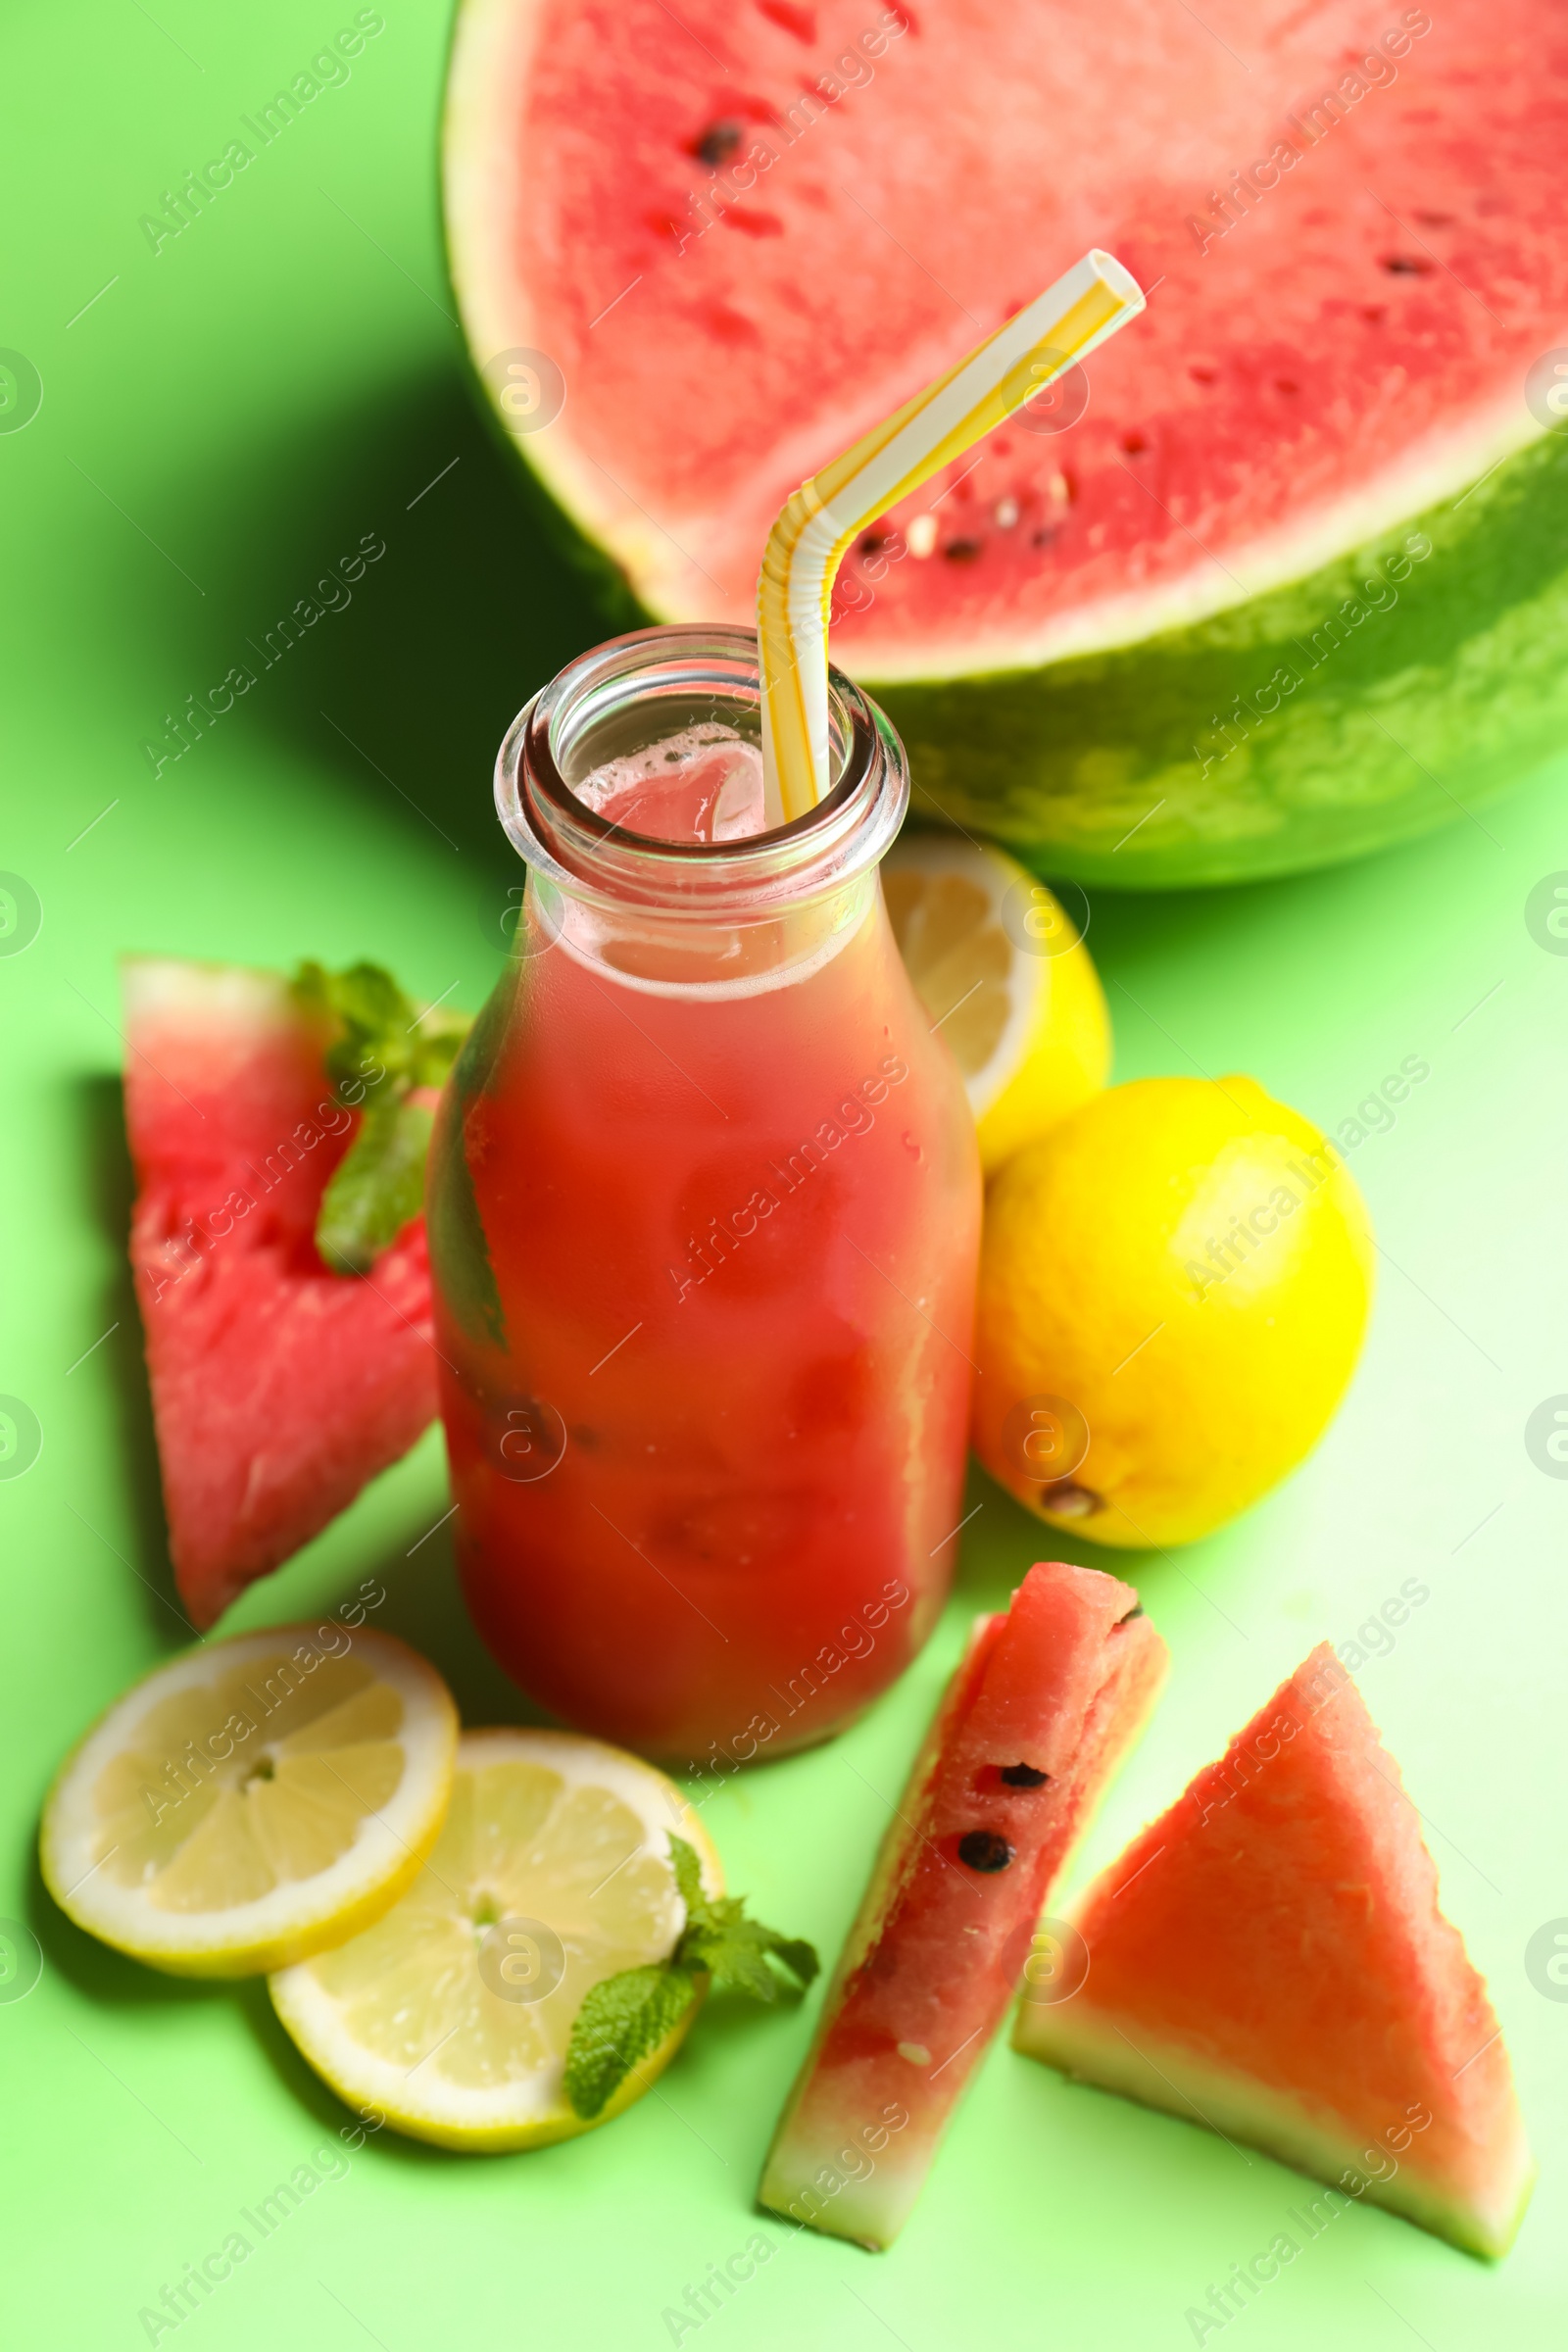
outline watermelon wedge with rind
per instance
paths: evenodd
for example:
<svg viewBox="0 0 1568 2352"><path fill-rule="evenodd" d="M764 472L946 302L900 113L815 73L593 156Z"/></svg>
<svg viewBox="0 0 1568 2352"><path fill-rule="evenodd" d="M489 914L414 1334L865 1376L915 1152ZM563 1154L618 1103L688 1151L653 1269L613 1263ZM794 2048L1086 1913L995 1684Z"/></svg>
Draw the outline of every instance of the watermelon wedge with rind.
<svg viewBox="0 0 1568 2352"><path fill-rule="evenodd" d="M408 1224L363 1278L329 1273L315 1248L315 1224L328 1178L352 1140L375 1065L361 1080L335 1086L322 1065L331 1026L306 1010L279 973L169 958L129 957L122 962L126 1127L138 1183L129 1248L144 1335L172 1555L179 1593L196 1627L207 1629L250 1582L279 1565L318 1533L375 1475L407 1451L437 1412L427 1262L422 1218Z"/></svg>
<svg viewBox="0 0 1568 2352"><path fill-rule="evenodd" d="M1345 2196L1376 2201L1474 2253L1497 2257L1509 2248L1530 2193L1534 2174L1499 2027L1458 1932L1439 1910L1436 1870L1422 1838L1420 1819L1350 1678L1328 1645L1320 1645L1173 1806L1142 1834L1069 1911L1088 1948L1088 1979L1072 1998L1049 2005L1020 2001L1014 2046L1073 2075L1217 2130L1330 2182Z"/></svg>
<svg viewBox="0 0 1568 2352"><path fill-rule="evenodd" d="M815 2038L776 2132L760 2184L760 2202L788 2218L878 2249L890 2244L906 2219L958 2099L1004 2018L1053 1883L1156 1696L1168 1656L1128 1585L1096 1570L1041 1563L1030 1570L1005 1612L981 1620L897 1803L870 1883L827 1993Z"/></svg>
<svg viewBox="0 0 1568 2352"><path fill-rule="evenodd" d="M1231 879L1314 865L1457 818L1559 744L1568 715L1568 441L1536 379L1568 341L1568 249L1560 235L1560 156L1568 139L1568 49L1525 0L1447 0L1442 9L1215 1L1198 13L1157 0L931 0L912 8L762 0L463 0L446 120L446 209L452 273L472 356L494 413L573 546L653 618L747 620L766 527L789 491L1022 305L1091 244L1114 251L1151 292L1149 313L1089 365L1087 408L1012 425L898 509L850 552L833 635L835 659L876 690L911 750L916 812L994 832L1055 870L1137 888Z"/></svg>

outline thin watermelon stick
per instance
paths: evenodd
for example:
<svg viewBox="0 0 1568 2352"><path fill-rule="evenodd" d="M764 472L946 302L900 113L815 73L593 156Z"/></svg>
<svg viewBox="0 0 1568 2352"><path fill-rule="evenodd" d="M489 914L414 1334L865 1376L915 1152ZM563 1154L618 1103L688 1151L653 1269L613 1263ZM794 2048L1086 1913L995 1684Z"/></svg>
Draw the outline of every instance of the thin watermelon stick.
<svg viewBox="0 0 1568 2352"><path fill-rule="evenodd" d="M791 2219L879 2249L891 2243L907 2217L955 2106L1005 2013L1053 1885L1115 1767L1147 1718L1168 1664L1164 1643L1142 1614L1135 1590L1111 1576L1058 1563L1032 1567L1006 1612L982 1620L949 1689L900 1800L827 1997L816 2037L777 2131L760 2184L760 2202Z"/></svg>

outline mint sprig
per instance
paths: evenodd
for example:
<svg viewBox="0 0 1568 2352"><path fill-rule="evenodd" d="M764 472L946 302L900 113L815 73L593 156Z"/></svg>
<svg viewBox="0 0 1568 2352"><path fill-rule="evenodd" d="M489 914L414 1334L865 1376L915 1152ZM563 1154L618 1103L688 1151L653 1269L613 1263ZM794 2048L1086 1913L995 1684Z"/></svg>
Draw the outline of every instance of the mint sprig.
<svg viewBox="0 0 1568 2352"><path fill-rule="evenodd" d="M596 2120L632 2068L662 2042L697 1997L696 1979L665 1962L633 1968L599 1982L588 1993L573 2024L565 2067L565 2090L574 2113L584 2121Z"/></svg>
<svg viewBox="0 0 1568 2352"><path fill-rule="evenodd" d="M701 1979L707 1978L713 1992L736 1992L771 2005L779 1999L786 1984L767 1963L773 1960L804 1990L819 1973L819 1958L808 1940L788 1937L746 1916L742 1897L710 1898L703 1889L699 1858L689 1842L669 1834L670 1858L686 1920L671 1954L662 1962L636 1967L603 1980L589 1990L574 2021L565 2063L564 2087L573 2112L584 2121L596 2120L634 2066L662 2042L697 1998Z"/></svg>
<svg viewBox="0 0 1568 2352"><path fill-rule="evenodd" d="M416 1099L421 1091L441 1087L471 1023L468 1015L439 1008L422 1011L384 968L365 961L335 974L310 960L301 965L291 984L297 1000L336 1028L323 1058L341 1103L364 1110L359 1132L325 1187L315 1236L322 1260L338 1275L363 1274L423 1204L425 1163L432 1123L429 1104Z"/></svg>

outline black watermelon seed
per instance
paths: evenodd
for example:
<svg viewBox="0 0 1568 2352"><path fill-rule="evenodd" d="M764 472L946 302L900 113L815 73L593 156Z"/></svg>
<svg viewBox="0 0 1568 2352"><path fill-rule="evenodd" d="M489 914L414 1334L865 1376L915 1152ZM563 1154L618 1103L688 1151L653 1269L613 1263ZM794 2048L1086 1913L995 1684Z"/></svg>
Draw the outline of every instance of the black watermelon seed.
<svg viewBox="0 0 1568 2352"><path fill-rule="evenodd" d="M968 1867L980 1873L994 1873L1004 1869L1014 1857L1014 1847L997 1832L979 1829L966 1833L957 1842L958 1857Z"/></svg>
<svg viewBox="0 0 1568 2352"><path fill-rule="evenodd" d="M721 119L710 124L695 143L696 158L715 171L734 153L742 138L742 125L732 119Z"/></svg>
<svg viewBox="0 0 1568 2352"><path fill-rule="evenodd" d="M948 544L943 551L945 558L953 562L969 562L978 558L982 551L982 541L968 538L958 538Z"/></svg>
<svg viewBox="0 0 1568 2352"><path fill-rule="evenodd" d="M1137 1618L1142 1617L1145 1613L1143 1606L1140 1602L1126 1613L1123 1618L1117 1621L1119 1627Z"/></svg>
<svg viewBox="0 0 1568 2352"><path fill-rule="evenodd" d="M1000 1779L1009 1787L1031 1788L1044 1785L1050 1777L1046 1772L1023 1762L1000 1768Z"/></svg>

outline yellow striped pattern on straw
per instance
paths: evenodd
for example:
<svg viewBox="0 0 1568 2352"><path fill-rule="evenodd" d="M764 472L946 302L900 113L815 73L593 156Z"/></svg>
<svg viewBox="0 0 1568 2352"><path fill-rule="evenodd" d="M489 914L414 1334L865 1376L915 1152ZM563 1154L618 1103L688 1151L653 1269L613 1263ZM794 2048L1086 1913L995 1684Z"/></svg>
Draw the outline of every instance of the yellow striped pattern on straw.
<svg viewBox="0 0 1568 2352"><path fill-rule="evenodd" d="M832 583L843 556L859 531L1021 408L1030 397L1091 352L1145 308L1145 296L1130 272L1109 254L1095 249L941 378L920 392L792 495L769 532L758 586L763 761L768 822L776 826L806 812L831 789L827 678L827 633Z"/></svg>

